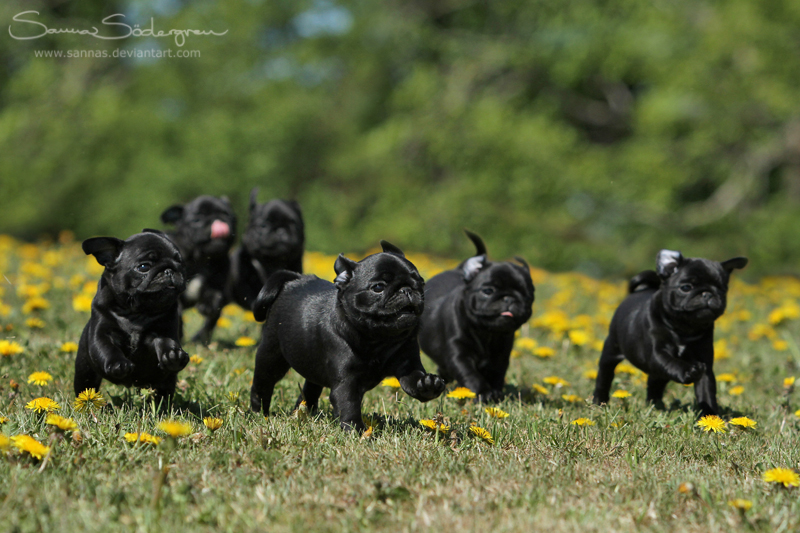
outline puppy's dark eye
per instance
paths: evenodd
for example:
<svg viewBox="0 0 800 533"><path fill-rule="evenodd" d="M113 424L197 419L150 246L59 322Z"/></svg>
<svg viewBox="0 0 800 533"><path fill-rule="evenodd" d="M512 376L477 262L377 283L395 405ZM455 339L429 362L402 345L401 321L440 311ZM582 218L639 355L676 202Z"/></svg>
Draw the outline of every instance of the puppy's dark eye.
<svg viewBox="0 0 800 533"><path fill-rule="evenodd" d="M687 293L691 291L693 287L689 284L683 284L685 285L681 285L679 289L683 292Z"/></svg>
<svg viewBox="0 0 800 533"><path fill-rule="evenodd" d="M384 283L375 283L371 288L372 291L376 293L381 293L385 290L386 286Z"/></svg>
<svg viewBox="0 0 800 533"><path fill-rule="evenodd" d="M149 271L151 267L151 265L147 263L142 263L135 267L136 272L145 273Z"/></svg>
<svg viewBox="0 0 800 533"><path fill-rule="evenodd" d="M491 295L495 293L494 289L490 287L486 287L481 290L482 293L486 295Z"/></svg>

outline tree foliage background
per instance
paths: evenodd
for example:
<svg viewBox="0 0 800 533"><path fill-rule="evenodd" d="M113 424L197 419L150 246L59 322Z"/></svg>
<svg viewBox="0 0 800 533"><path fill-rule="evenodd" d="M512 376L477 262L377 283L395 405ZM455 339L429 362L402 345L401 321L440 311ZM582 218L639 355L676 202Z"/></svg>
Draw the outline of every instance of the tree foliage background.
<svg viewBox="0 0 800 533"><path fill-rule="evenodd" d="M737 254L751 257L750 273L796 272L800 263L800 3L793 0L688 0L618 1L360 0L133 0L127 1L7 0L0 5L0 19L18 35L37 33L33 26L11 21L21 11L38 10L34 18L52 28L99 28L110 36L115 28L101 25L102 17L123 12L126 23L164 30L190 28L228 33L222 37L189 36L181 49L170 37L105 40L65 33L29 40L0 37L0 230L28 239L70 228L81 238L104 233L124 237L146 227L161 227L158 216L165 207L203 193L230 196L244 226L249 189L260 186L260 198L293 197L304 207L309 248L329 252L365 250L383 237L407 249L462 257L472 251L460 228L468 227L482 235L495 259L520 254L539 267L623 275L651 266L657 249L668 248L721 260ZM38 58L34 51L113 50L199 50L202 57L181 59Z"/></svg>

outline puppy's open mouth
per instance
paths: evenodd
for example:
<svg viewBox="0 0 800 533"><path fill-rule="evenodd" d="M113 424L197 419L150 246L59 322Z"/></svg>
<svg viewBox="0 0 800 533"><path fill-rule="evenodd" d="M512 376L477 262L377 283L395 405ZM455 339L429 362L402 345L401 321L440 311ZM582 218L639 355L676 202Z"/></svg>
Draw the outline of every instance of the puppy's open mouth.
<svg viewBox="0 0 800 533"><path fill-rule="evenodd" d="M417 308L412 305L408 305L403 307L397 312L398 315L413 314L417 314Z"/></svg>
<svg viewBox="0 0 800 533"><path fill-rule="evenodd" d="M505 311L500 314L501 317L505 317L514 318L514 314L509 311Z"/></svg>

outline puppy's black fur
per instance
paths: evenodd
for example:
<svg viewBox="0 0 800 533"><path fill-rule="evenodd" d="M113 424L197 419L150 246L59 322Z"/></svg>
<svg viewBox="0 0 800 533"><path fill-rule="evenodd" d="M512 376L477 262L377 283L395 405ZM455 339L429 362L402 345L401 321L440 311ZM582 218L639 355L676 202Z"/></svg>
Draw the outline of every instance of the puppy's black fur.
<svg viewBox="0 0 800 533"><path fill-rule="evenodd" d="M629 282L629 295L614 313L601 356L593 401L597 404L608 403L615 367L625 358L648 375L647 388L647 400L660 406L667 382L674 381L684 384L694 383L697 403L702 415L717 414L716 382L713 370L713 341L714 321L724 313L730 273L747 265L748 260L741 256L720 263L700 258L685 258L678 252L663 249L657 256L657 271L643 271Z"/></svg>
<svg viewBox="0 0 800 533"><path fill-rule="evenodd" d="M484 242L476 235L468 231L466 233L476 246L476 256L466 260L454 269L439 274L427 281L425 293L426 307L422 317L419 340L422 350L439 365L438 373L446 380L453 380L475 392L483 402L500 399L514 339L514 332L531 317L534 298L534 288L527 263L518 257L520 264L488 261Z"/></svg>
<svg viewBox="0 0 800 533"><path fill-rule="evenodd" d="M250 311L257 295L271 275L280 270L288 270L302 274L302 260L304 249L304 225L299 204L294 201L272 200L264 204L257 204L258 188L253 188L250 197L250 216L248 225L243 235L241 246L233 254L228 290L229 299Z"/></svg>
<svg viewBox="0 0 800 533"><path fill-rule="evenodd" d="M167 234L177 245L185 262L187 281L187 289L181 296L181 304L184 309L195 306L205 319L202 328L192 337L192 341L208 343L225 304L225 289L230 270L230 250L235 241L237 220L234 212L227 198L220 198L203 195L184 205L174 205L164 211L161 216L162 223L175 225L175 231Z"/></svg>
<svg viewBox="0 0 800 533"><path fill-rule="evenodd" d="M268 414L274 386L291 367L306 379L301 397L310 409L316 409L323 386L329 387L331 403L343 429L364 429L361 412L363 394L388 376L397 376L405 393L423 402L437 398L443 391L446 383L437 376L426 373L421 363L417 337L419 318L423 311L424 283L417 270L396 247L382 240L383 253L374 254L357 263L340 255L335 263L336 279L333 283L308 275L283 270L272 275L258 296L253 309L257 321L266 320L257 352L251 398L251 410Z"/></svg>
<svg viewBox="0 0 800 533"><path fill-rule="evenodd" d="M170 396L174 391L178 372L186 366L190 358L181 348L179 341L180 314L178 301L180 293L185 289L185 269L178 247L164 234L155 230L146 230L124 241L111 237L90 238L82 243L85 254L92 254L105 269L100 279L97 292L92 303L91 317L81 336L75 363L74 388L76 395L89 388L99 389L102 379L126 386L154 388L159 397Z"/></svg>

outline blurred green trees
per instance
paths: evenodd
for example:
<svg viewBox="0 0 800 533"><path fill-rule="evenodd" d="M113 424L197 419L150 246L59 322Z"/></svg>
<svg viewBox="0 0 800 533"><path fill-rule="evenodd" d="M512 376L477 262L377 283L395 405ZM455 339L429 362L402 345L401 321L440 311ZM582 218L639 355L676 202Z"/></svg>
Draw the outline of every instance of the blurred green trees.
<svg viewBox="0 0 800 533"><path fill-rule="evenodd" d="M384 237L404 248L463 257L472 250L460 228L468 227L483 236L496 259L517 254L544 268L623 274L649 267L657 250L665 247L717 259L748 254L751 272L795 272L800 264L800 61L800 3L788 0L668 1L491 2L487 0L329 1L199 1L57 2L11 0L0 5L0 19L20 33L36 29L11 21L17 12L38 10L38 20L54 28L100 28L103 16L124 12L126 23L162 29L229 30L224 37L189 36L181 49L171 39L134 38L112 41L62 33L29 41L0 38L0 230L28 238L69 228L82 237L104 233L126 236L145 227L159 227L158 214L169 205L205 193L232 197L244 225L249 188L260 185L262 197L295 197L304 208L309 248L329 252L364 250ZM181 59L39 58L35 51L107 50L119 49L199 50L202 57Z"/></svg>

